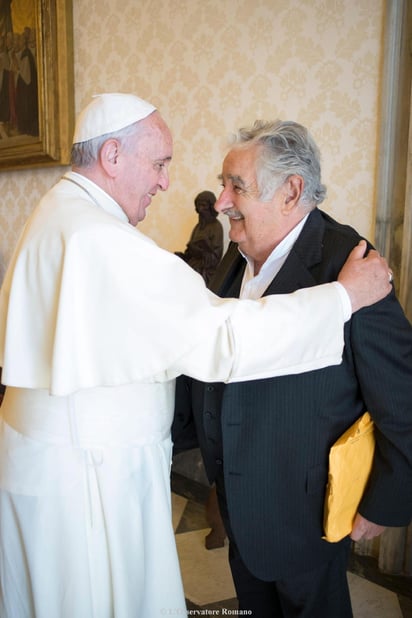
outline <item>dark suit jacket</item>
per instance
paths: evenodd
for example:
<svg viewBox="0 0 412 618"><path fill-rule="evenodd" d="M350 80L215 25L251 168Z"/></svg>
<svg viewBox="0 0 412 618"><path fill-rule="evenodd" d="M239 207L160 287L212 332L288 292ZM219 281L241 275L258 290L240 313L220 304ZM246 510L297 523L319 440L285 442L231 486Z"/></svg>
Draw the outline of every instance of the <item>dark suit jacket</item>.
<svg viewBox="0 0 412 618"><path fill-rule="evenodd" d="M328 453L332 444L365 410L369 410L376 424L376 451L370 480L359 509L363 516L379 525L406 526L412 517L412 330L393 292L387 298L356 313L345 328L345 350L342 364L305 374L230 384L204 384L183 378L178 380L175 424L172 432L177 445L183 444L193 414L199 443L209 479L213 481L223 462L226 495L232 531L245 564L254 575L264 580L278 580L311 569L330 559L341 543L331 544L322 540L323 505L328 471ZM351 228L339 224L317 208L312 212L285 263L265 294L289 293L297 289L335 280L348 254L361 237ZM224 257L213 284L213 290L223 297L237 297L246 263L233 243Z"/></svg>

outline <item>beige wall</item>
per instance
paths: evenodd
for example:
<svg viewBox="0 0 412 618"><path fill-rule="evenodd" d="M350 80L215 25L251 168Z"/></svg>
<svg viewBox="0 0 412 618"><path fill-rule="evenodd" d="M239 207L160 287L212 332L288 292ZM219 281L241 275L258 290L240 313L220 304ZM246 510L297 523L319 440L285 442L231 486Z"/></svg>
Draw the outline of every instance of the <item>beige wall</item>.
<svg viewBox="0 0 412 618"><path fill-rule="evenodd" d="M193 199L201 189L219 190L218 175L226 136L237 126L249 124L257 117L291 119L307 124L321 148L323 157L323 180L328 186L328 198L323 207L335 217L353 225L363 234L373 238L379 76L382 50L383 0L73 0L75 67L75 97L76 113L89 101L90 95L105 91L132 91L156 104L172 129L175 140L175 155L171 170L171 187L167 193L156 197L141 228L162 246L170 250L183 249L195 221ZM64 172L65 168L0 172L0 279L25 220L39 198Z"/></svg>

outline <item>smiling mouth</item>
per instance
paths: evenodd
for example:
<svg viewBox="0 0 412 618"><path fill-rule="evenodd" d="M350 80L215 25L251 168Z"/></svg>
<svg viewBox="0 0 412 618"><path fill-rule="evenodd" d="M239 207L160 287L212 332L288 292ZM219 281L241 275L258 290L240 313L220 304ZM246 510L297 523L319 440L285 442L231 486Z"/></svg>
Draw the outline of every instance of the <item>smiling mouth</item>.
<svg viewBox="0 0 412 618"><path fill-rule="evenodd" d="M229 210L224 213L230 220L243 220L244 218L242 214L238 211L233 210Z"/></svg>

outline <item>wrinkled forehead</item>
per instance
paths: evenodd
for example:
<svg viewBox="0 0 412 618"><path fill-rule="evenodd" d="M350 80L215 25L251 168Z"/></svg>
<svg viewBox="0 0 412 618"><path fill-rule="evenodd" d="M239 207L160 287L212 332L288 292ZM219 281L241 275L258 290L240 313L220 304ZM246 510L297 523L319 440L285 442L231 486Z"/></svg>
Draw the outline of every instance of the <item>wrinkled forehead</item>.
<svg viewBox="0 0 412 618"><path fill-rule="evenodd" d="M146 152L156 159L171 160L173 152L173 141L170 129L158 112L155 112L140 122L138 137L138 149Z"/></svg>
<svg viewBox="0 0 412 618"><path fill-rule="evenodd" d="M241 147L243 146L235 146L230 149L223 160L222 169L222 174L218 177L225 181L243 181L248 183L256 178L256 164L260 150L255 146Z"/></svg>

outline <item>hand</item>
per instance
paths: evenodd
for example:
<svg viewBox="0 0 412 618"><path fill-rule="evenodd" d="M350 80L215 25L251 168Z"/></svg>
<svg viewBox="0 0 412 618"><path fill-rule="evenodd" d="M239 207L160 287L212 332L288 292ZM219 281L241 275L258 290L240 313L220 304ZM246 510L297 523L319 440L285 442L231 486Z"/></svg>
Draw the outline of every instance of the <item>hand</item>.
<svg viewBox="0 0 412 618"><path fill-rule="evenodd" d="M385 530L385 527L379 525L369 521L363 517L360 513L357 513L354 522L352 530L350 537L353 541L358 541L362 539L366 539L369 540L378 536Z"/></svg>
<svg viewBox="0 0 412 618"><path fill-rule="evenodd" d="M352 313L361 308L372 304L384 298L392 289L389 273L391 272L385 259L375 250L370 250L367 256L363 258L367 245L365 240L361 240L357 246L350 253L338 276L338 280L345 288L350 298L352 306Z"/></svg>

